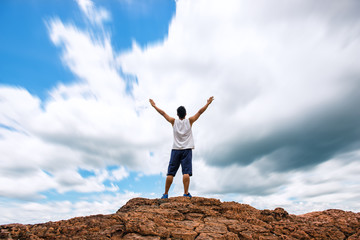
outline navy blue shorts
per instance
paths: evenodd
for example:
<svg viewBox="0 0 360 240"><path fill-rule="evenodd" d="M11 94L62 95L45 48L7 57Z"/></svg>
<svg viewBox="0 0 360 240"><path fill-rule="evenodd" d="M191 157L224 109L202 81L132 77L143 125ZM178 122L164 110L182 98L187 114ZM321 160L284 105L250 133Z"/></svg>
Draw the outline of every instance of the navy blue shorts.
<svg viewBox="0 0 360 240"><path fill-rule="evenodd" d="M192 177L192 149L188 149L180 150L172 149L171 154L170 163L169 161L168 171L167 175L170 175L175 176L178 170L180 165L181 165L182 169L182 174L188 174Z"/></svg>

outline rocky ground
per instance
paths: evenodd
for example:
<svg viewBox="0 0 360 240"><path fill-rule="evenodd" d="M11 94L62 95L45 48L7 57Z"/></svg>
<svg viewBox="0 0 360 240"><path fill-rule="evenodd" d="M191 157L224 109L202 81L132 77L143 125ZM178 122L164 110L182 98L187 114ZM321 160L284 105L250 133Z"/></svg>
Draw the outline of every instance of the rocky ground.
<svg viewBox="0 0 360 240"><path fill-rule="evenodd" d="M302 215L291 215L281 208L273 210L258 210L248 205L231 202L224 202L214 199L195 197L191 199L182 197L175 197L167 200L136 198L131 200L114 214L79 217L62 221L30 225L14 224L0 225L0 239L198 239L263 239L347 239L351 240L360 239L360 213L347 212L340 210L328 210L320 212L314 212Z"/></svg>

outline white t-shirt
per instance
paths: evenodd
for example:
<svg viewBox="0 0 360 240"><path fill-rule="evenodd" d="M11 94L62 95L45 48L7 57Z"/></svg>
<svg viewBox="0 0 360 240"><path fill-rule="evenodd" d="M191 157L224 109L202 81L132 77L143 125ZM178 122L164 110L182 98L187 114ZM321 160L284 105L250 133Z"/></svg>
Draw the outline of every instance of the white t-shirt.
<svg viewBox="0 0 360 240"><path fill-rule="evenodd" d="M173 127L174 142L173 143L173 149L194 149L194 141L192 133L191 125L190 124L189 119L185 119L181 120L176 118Z"/></svg>

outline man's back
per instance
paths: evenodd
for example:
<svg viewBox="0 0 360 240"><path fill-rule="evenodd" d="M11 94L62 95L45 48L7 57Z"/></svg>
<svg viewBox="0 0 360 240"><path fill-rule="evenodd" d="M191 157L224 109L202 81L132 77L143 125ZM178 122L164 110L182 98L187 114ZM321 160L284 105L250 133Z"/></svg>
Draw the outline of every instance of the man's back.
<svg viewBox="0 0 360 240"><path fill-rule="evenodd" d="M194 149L194 141L193 137L190 123L189 119L175 119L173 127L174 140L173 145L173 149Z"/></svg>

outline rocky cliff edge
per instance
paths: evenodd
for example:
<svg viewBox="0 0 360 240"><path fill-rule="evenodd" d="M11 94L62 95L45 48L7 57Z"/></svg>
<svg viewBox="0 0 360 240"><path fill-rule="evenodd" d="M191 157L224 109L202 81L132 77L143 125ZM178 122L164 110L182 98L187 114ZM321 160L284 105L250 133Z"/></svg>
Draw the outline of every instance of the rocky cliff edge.
<svg viewBox="0 0 360 240"><path fill-rule="evenodd" d="M137 239L230 239L338 239L346 239L351 240L360 239L360 213L356 213L339 210L328 210L320 212L314 212L302 215L291 215L281 208L273 210L258 210L248 205L234 202L222 202L216 199L196 197L191 198L175 197L167 200L136 198L131 200L114 214L106 215L98 215L83 217L78 217L68 220L30 225L14 224L0 225L0 239Z"/></svg>

